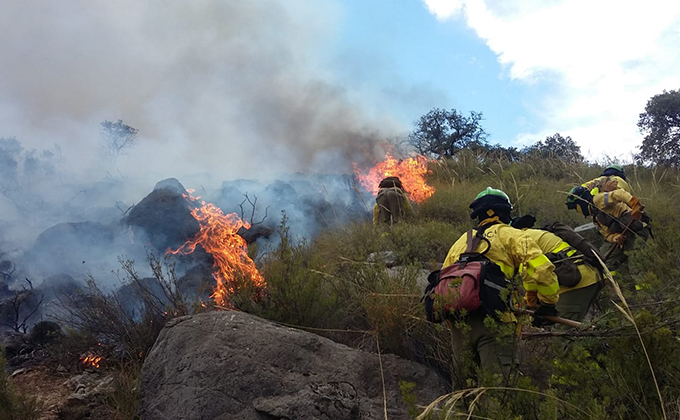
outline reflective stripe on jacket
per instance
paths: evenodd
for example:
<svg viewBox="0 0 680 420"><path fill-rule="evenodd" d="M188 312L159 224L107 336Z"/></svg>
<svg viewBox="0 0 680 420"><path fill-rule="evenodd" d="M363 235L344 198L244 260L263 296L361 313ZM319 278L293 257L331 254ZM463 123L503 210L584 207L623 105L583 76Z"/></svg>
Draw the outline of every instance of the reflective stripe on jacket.
<svg viewBox="0 0 680 420"><path fill-rule="evenodd" d="M511 227L505 224L500 223L489 227L484 231L484 236L491 244L489 251L484 255L500 266L507 279L511 279L516 273L520 274L525 290L537 292L539 300L546 304L554 304L558 301L559 284L553 271L554 266L543 253L538 245L527 235L522 231ZM452 246L444 262L444 267L455 263L465 251L467 246L467 235L463 234ZM474 251L481 252L485 250L488 245L483 240Z"/></svg>
<svg viewBox="0 0 680 420"><path fill-rule="evenodd" d="M557 253L572 246L563 240L558 236L550 232L537 229L525 229L524 231L541 249L544 254L551 253ZM581 280L575 287L568 287L560 285L559 292L561 294L568 291L584 288L596 283L600 280L600 276L599 271L582 259L576 259L574 260L581 275ZM569 258L576 255L578 251L574 249L566 253Z"/></svg>
<svg viewBox="0 0 680 420"><path fill-rule="evenodd" d="M628 204L632 198L632 195L623 189L618 189L610 192L602 192L593 196L593 204L597 210L605 214L594 214L593 220L603 237L610 242L614 242L617 233L623 233L623 226L627 225L631 218L632 209Z"/></svg>

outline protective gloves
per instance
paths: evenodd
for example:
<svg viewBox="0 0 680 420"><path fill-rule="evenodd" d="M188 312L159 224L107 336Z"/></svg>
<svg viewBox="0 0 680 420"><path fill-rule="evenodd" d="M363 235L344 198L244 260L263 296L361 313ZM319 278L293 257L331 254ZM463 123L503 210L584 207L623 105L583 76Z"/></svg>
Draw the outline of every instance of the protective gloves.
<svg viewBox="0 0 680 420"><path fill-rule="evenodd" d="M614 234L614 235L611 242L621 247L622 247L626 240L626 236L624 234L618 233L616 234Z"/></svg>
<svg viewBox="0 0 680 420"><path fill-rule="evenodd" d="M637 220L641 220L644 209L644 205L641 204L638 197L634 196L633 196L628 203L632 210L632 217Z"/></svg>
<svg viewBox="0 0 680 420"><path fill-rule="evenodd" d="M524 300L527 308L533 310L535 310L538 306L539 301L538 300L537 291L526 291L526 292L524 296Z"/></svg>
<svg viewBox="0 0 680 420"><path fill-rule="evenodd" d="M555 323L544 318L546 316L558 316L558 313L554 305L549 305L541 303L541 305L534 311L532 325L535 327L545 326L554 324Z"/></svg>

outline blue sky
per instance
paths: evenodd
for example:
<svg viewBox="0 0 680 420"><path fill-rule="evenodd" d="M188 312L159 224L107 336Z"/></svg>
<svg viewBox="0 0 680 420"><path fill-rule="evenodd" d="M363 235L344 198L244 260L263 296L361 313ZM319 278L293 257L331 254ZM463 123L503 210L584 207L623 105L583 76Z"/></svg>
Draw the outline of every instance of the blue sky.
<svg viewBox="0 0 680 420"><path fill-rule="evenodd" d="M510 145L518 131L536 129L536 124L524 106L524 101L531 101L532 87L518 81L510 80L505 69L499 64L496 56L476 34L462 22L439 22L420 1L397 2L386 0L363 1L359 0L343 0L344 12L336 48L340 51L347 50L348 55L357 54L356 62L366 79L362 83L382 87L386 96L394 98L394 112L408 125L432 108L454 108L467 114L471 111L482 112L485 118L483 126L489 134L489 141ZM415 101L405 95L414 91L420 92ZM377 59L382 66L372 66Z"/></svg>
<svg viewBox="0 0 680 420"><path fill-rule="evenodd" d="M205 0L193 3L180 0L120 0L112 2L38 0L5 4L0 19L3 35L0 39L0 137L16 136L27 148L45 149L58 142L71 170L80 174L101 173L99 122L120 119L140 130L138 146L113 169L155 178L191 173L209 173L221 180L287 172L351 172L352 162L381 156L380 141L407 133L416 119L434 107L482 112L490 142L521 147L558 132L575 140L588 159L612 158L628 162L643 139L635 125L650 96L680 87L680 1L623 2L611 0Z"/></svg>

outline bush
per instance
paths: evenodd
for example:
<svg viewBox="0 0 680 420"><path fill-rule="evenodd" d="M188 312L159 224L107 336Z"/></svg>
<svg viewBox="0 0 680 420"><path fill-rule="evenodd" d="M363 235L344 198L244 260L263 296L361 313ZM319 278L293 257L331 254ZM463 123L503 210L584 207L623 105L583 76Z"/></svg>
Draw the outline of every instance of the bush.
<svg viewBox="0 0 680 420"><path fill-rule="evenodd" d="M571 164L552 159L534 159L524 162L493 160L464 151L452 159L432 163L430 182L437 192L419 206L417 219L386 228L358 223L322 233L312 243L286 241L286 245L266 258L262 268L270 287L270 298L258 308L260 314L275 319L291 319L313 327L358 331L353 340L332 337L368 350L389 352L433 366L459 388L451 398L456 411L481 417L505 419L526 418L663 418L661 400L668 419L680 416L676 402L680 397L680 358L678 352L680 316L680 285L680 244L676 243L680 233L680 170L637 167L626 167L632 191L641 198L653 220L655 237L629 253L630 270L620 275L621 283L636 286L623 290L641 334L610 301L621 302L613 289L604 289L589 321L595 328L582 331L537 332L528 327L528 319L523 319L523 333L527 334L517 351L522 361L517 375L507 382L475 373L470 356L457 357L453 355L450 328L445 325L434 326L425 322L416 281L444 259L451 245L463 232L472 227L468 206L478 192L489 186L503 189L510 197L517 215L532 213L538 218L537 227L556 220L575 226L590 222L563 205L569 188L599 176L604 166L584 163ZM399 267L388 269L384 261L367 259L370 254L385 251L395 251ZM601 243L595 230L583 234ZM655 377L662 396L656 394Z"/></svg>

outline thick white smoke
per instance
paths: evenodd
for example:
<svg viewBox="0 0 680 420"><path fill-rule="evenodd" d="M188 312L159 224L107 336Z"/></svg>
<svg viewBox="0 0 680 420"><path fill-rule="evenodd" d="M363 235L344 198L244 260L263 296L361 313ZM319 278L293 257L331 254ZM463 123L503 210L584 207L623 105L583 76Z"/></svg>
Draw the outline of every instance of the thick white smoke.
<svg viewBox="0 0 680 420"><path fill-rule="evenodd" d="M5 3L0 18L3 33L0 42L3 58L0 62L0 136L15 136L33 148L56 142L62 146L71 166L79 169L102 169L97 154L99 121L121 119L140 130L140 140L127 159L119 161L119 171L130 176L154 173L156 178L208 171L223 179L267 173L318 170L343 171L349 162L323 158L330 151L344 158L372 153L377 140L394 135L402 128L387 115L380 115L367 104L349 102L347 92L351 87L334 84L332 69L324 68L323 47L332 40L337 9L329 0L301 1L280 0L187 2L176 0L97 2L82 0L67 3L46 1Z"/></svg>
<svg viewBox="0 0 680 420"><path fill-rule="evenodd" d="M84 0L60 2L37 1L4 3L0 17L3 35L0 39L0 138L16 137L23 149L20 153L3 157L18 162L17 167L0 173L0 189L0 259L20 260L39 254L41 272L22 271L39 282L41 275L84 272L102 276L117 266L118 249L102 250L102 243L125 243L126 237L115 228L129 206L140 201L160 179L176 177L188 188L202 189L231 211L246 192L259 194L263 206L280 201L270 190L238 191L233 197L220 192L222 182L240 178L261 179L263 188L275 179L289 179L290 173L351 173L351 162L380 156L380 143L404 130L386 111L372 108L369 100L359 102L350 82L338 83L329 64L339 62L325 51L336 35L335 22L341 14L333 0L182 1L166 0L104 2ZM100 121L120 119L139 130L137 143L114 163L105 160L101 152ZM334 182L325 182L323 190L311 184L295 192L305 203L316 202L310 194L345 204L355 199L347 182L339 182L338 192L325 190ZM311 221L319 211L311 208L312 217L288 203L286 208L296 230L306 235L318 228ZM42 157L40 171L31 169L30 156ZM58 223L84 223L100 223L63 226L38 235ZM268 221L275 223L281 213L272 207ZM79 265L71 271L63 265L72 259ZM69 259L54 254L72 249ZM37 236L46 243L33 243Z"/></svg>

